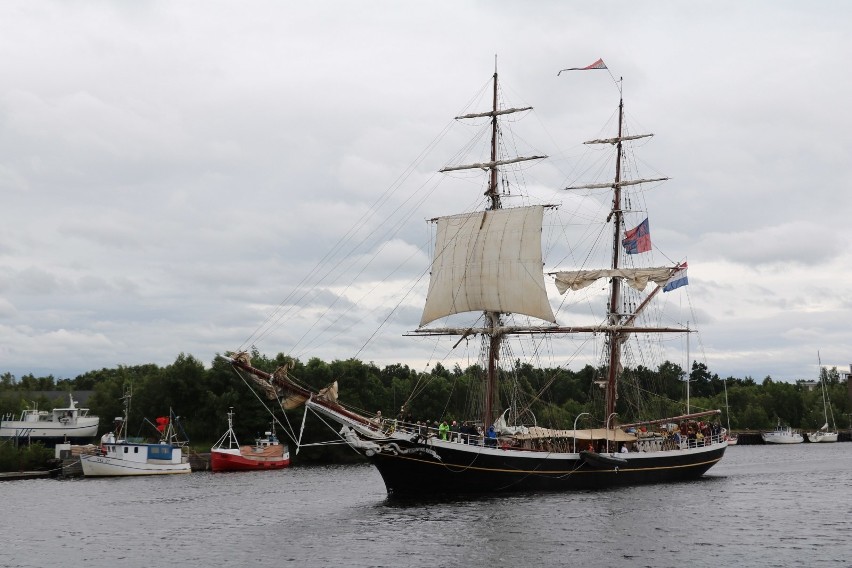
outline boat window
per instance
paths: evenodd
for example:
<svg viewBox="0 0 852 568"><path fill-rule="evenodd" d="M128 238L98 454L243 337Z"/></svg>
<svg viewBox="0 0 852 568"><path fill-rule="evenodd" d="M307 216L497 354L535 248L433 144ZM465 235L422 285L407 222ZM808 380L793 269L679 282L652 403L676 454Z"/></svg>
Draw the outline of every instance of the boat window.
<svg viewBox="0 0 852 568"><path fill-rule="evenodd" d="M139 448L138 447L134 447L134 453L138 453Z"/></svg>
<svg viewBox="0 0 852 568"><path fill-rule="evenodd" d="M124 449L124 453L128 453L128 450L129 448L125 446Z"/></svg>

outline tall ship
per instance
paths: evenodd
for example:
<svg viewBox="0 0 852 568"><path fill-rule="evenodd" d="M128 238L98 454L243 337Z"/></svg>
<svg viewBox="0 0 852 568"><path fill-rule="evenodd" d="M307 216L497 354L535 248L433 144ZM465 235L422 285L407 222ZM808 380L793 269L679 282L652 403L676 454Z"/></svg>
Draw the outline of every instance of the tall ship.
<svg viewBox="0 0 852 568"><path fill-rule="evenodd" d="M661 324L666 314L652 309L662 292L674 292L687 283L685 260L660 266L646 265L651 243L646 214L635 209L627 192L668 178L628 179L625 175L629 144L650 136L627 132L621 83L614 134L585 143L614 149L606 181L559 188L574 198L592 198L603 205L592 225L598 233L572 243L572 250L587 242L603 246L609 259L597 267L586 264L595 255L575 252L576 263L566 268L543 269L542 235L546 216L558 206L513 193L525 169L548 156L504 154L510 138L503 126L532 108L503 105L496 69L489 84L491 108L455 117L487 124L490 148L484 161L447 165L440 172L483 171L484 197L480 208L437 217L428 291L418 327L407 335L419 337L455 337L454 347L478 339L480 376L469 399L470 414L450 425L407 421L407 412L417 400L407 399L396 419L369 415L338 400L336 382L320 390L306 387L284 367L271 374L252 366L248 352L236 351L226 357L236 370L288 410L300 404L326 422L340 425L339 436L378 469L390 496L415 497L452 493L492 493L592 489L697 479L722 458L728 443L718 422L720 410L688 411L684 404L653 392L641 351L649 338L682 337L693 331L688 325ZM547 389L558 383L558 371L537 391L519 379L519 351L541 359L539 351L549 345L557 351L566 335L593 343L600 355L589 409L546 426L538 413ZM566 310L564 325L558 322L552 307L575 303L572 295L603 286L601 319L587 324L576 310ZM513 341L525 341L532 347L513 351ZM607 68L601 61L576 71ZM467 204L476 194L458 197Z"/></svg>
<svg viewBox="0 0 852 568"><path fill-rule="evenodd" d="M89 409L79 407L70 392L68 406L55 408L50 411L38 410L37 404L23 411L18 418L8 414L0 420L0 438L13 438L23 441L33 442L38 441L50 444L61 442L78 443L88 443L97 435L99 417L89 414Z"/></svg>

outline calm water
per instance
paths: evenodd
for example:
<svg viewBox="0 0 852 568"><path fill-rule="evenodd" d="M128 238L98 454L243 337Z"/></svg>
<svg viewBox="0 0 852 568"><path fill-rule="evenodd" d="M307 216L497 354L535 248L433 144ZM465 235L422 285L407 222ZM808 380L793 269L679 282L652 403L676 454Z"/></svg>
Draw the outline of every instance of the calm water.
<svg viewBox="0 0 852 568"><path fill-rule="evenodd" d="M0 566L158 567L309 566L463 567L468 566L582 566L725 567L852 566L852 443L730 447L723 461L697 482L604 491L402 503L387 500L380 476L370 466L298 467L280 471L222 474L202 473L154 478L0 481Z"/></svg>

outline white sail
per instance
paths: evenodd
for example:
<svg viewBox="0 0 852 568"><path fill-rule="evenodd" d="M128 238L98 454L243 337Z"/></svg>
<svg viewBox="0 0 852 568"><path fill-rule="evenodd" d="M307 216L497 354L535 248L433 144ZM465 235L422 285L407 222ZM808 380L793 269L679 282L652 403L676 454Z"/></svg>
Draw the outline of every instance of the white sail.
<svg viewBox="0 0 852 568"><path fill-rule="evenodd" d="M544 206L530 206L472 213L439 218L428 295L421 320L421 326L448 315L476 311L524 314L551 322L556 321L546 295L542 268L541 237Z"/></svg>
<svg viewBox="0 0 852 568"><path fill-rule="evenodd" d="M555 283L560 294L564 294L569 289L575 291L587 287L597 280L603 278L619 277L624 279L627 284L638 291L643 291L650 281L662 286L671 277L674 269L669 267L654 267L656 268L632 269L611 269L589 270L563 271L553 273Z"/></svg>

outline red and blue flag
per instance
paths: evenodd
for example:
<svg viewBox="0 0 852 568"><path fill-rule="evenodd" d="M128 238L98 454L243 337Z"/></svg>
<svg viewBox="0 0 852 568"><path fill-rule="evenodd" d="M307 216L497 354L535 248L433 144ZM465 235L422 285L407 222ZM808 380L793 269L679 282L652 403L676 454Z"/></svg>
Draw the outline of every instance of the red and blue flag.
<svg viewBox="0 0 852 568"><path fill-rule="evenodd" d="M648 217L636 227L630 230L626 231L622 244L626 254L636 254L648 251L652 248L650 236L649 223Z"/></svg>

